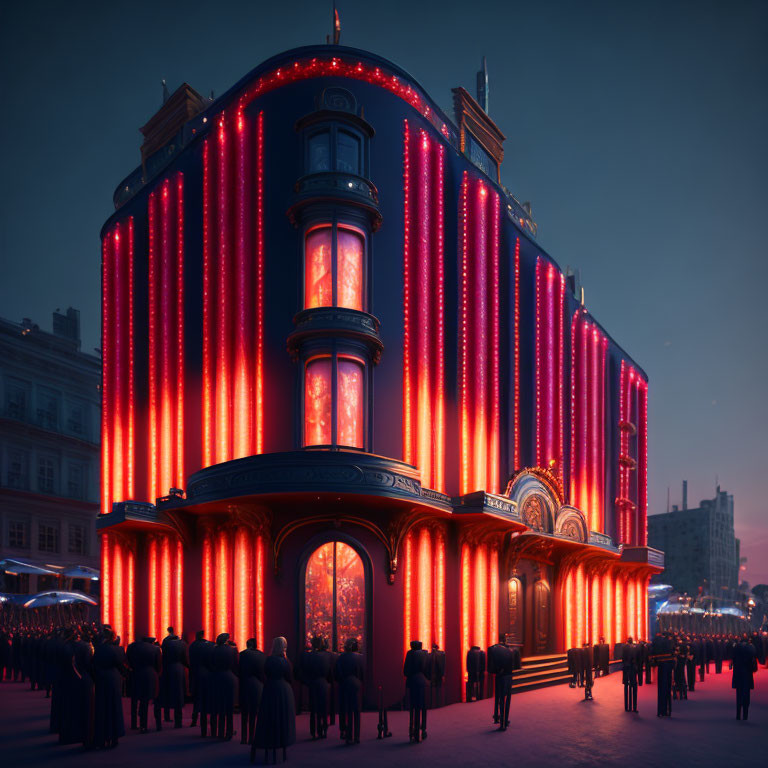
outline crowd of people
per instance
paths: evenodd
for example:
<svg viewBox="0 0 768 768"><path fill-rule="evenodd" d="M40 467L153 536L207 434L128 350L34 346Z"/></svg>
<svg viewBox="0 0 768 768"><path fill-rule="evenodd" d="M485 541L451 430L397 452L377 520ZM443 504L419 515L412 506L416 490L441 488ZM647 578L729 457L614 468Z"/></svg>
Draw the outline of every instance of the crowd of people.
<svg viewBox="0 0 768 768"><path fill-rule="evenodd" d="M620 662L624 689L624 707L627 712L638 712L637 701L638 688L644 684L651 685L655 675L657 683L657 717L671 717L673 700L688 700L689 692L695 692L697 675L701 684L713 666L715 674L721 674L725 663L732 674L732 686L736 694L737 719L748 719L750 692L754 687L754 675L759 665L765 665L768 658L768 632L736 634L689 634L667 631L658 633L652 643L641 640L635 642L632 637L614 646L614 661ZM609 673L609 647L601 637L598 644L568 649L567 656L569 672L572 676L570 687L584 687L586 699L591 700L594 678Z"/></svg>
<svg viewBox="0 0 768 768"><path fill-rule="evenodd" d="M274 638L269 656L257 648L253 637L240 652L225 632L210 642L200 630L190 646L168 626L166 638L143 637L124 647L110 625L73 622L65 626L34 627L7 623L0 625L0 680L26 682L50 698L50 732L58 735L60 744L82 744L85 748L114 749L125 734L122 697L130 698L130 728L146 734L151 703L155 730L160 731L165 723L183 728L183 705L192 699L191 727L199 727L201 737L231 740L236 734L234 716L239 708L241 744L250 745L252 763L263 752L264 762L276 762L278 749L285 760L287 748L296 741L295 685L308 692L311 739L326 739L338 713L339 737L351 746L360 742L364 663L357 637L346 639L342 653L330 652L327 639L316 635L298 657L295 667L289 662L285 637ZM731 672L739 719L747 720L754 672L768 657L768 635L690 635L668 632L658 634L651 643L630 639L614 647L613 660L621 664L625 711L637 712L637 689L657 677L659 717L671 716L672 700L685 700L710 673L721 674L726 663ZM507 644L504 637L486 650L473 645L466 655L466 701L485 698L485 673L494 682L494 721L502 731L509 726L514 673L521 668L520 650ZM405 699L410 712L409 739L417 743L427 739L427 709L441 705L446 666L446 654L435 644L429 652L414 640L404 659ZM610 673L610 649L601 637L599 644L569 649L567 655L572 687L583 688L585 700L591 700L595 679ZM380 692L378 738L390 736L383 698Z"/></svg>

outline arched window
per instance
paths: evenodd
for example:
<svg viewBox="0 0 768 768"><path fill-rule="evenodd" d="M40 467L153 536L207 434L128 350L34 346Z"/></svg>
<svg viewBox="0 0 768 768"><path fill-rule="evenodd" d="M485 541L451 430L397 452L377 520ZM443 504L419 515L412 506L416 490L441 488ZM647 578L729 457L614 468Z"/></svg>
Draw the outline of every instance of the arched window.
<svg viewBox="0 0 768 768"><path fill-rule="evenodd" d="M364 269L365 237L360 230L344 225L321 224L313 227L307 232L305 239L305 259L304 308L338 306L362 311L364 303Z"/></svg>
<svg viewBox="0 0 768 768"><path fill-rule="evenodd" d="M340 653L346 640L353 637L357 639L362 650L365 645L365 623L366 601L365 571L362 558L352 546L342 541L330 541L318 547L307 560L304 583L304 627L305 639L308 643L315 634L327 639L332 650Z"/></svg>

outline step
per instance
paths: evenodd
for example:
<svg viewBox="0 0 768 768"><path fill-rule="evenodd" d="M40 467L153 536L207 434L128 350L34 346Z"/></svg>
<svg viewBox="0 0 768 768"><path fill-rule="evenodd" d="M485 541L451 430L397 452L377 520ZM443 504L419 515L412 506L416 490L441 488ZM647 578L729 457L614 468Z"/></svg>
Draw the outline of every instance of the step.
<svg viewBox="0 0 768 768"><path fill-rule="evenodd" d="M551 661L533 664L523 664L522 670L527 671L531 671L549 669L559 669L567 667L567 662L564 658Z"/></svg>
<svg viewBox="0 0 768 768"><path fill-rule="evenodd" d="M568 674L547 678L543 680L529 681L524 680L517 683L513 682L512 689L513 694L546 687L568 683L573 677Z"/></svg>
<svg viewBox="0 0 768 768"><path fill-rule="evenodd" d="M523 666L530 664L544 663L554 661L567 661L567 654L550 654L548 655L542 655L522 657L521 659Z"/></svg>
<svg viewBox="0 0 768 768"><path fill-rule="evenodd" d="M513 677L513 681L523 680L544 679L548 677L559 676L565 674L569 674L567 668L562 666L554 669L533 671L529 672L525 670L519 670L514 673Z"/></svg>

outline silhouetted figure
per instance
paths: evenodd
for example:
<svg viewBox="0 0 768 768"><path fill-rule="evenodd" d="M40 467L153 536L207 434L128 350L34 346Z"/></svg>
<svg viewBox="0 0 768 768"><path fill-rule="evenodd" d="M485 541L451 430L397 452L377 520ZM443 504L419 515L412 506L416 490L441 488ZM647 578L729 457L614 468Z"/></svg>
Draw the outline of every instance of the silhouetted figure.
<svg viewBox="0 0 768 768"><path fill-rule="evenodd" d="M494 701L493 722L497 724L501 723L503 726L503 702L499 701L502 699L499 674L500 676L503 672L504 661L507 655L508 649L504 642L503 635L498 642L488 648L486 656L488 674L494 676Z"/></svg>
<svg viewBox="0 0 768 768"><path fill-rule="evenodd" d="M337 658L335 668L335 678L338 682L339 704L339 717L340 737L344 739L347 744L360 744L360 715L362 688L364 677L364 664L362 654L360 654L358 641L354 638L350 638L345 641L344 650Z"/></svg>
<svg viewBox="0 0 768 768"><path fill-rule="evenodd" d="M673 699L687 700L687 663L690 652L688 645L684 643L677 646L675 657L675 666L673 676Z"/></svg>
<svg viewBox="0 0 768 768"><path fill-rule="evenodd" d="M222 633L217 637L216 644L212 654L214 680L213 684L217 722L216 736L220 739L231 740L234 733L233 723L235 702L238 694L238 682L237 673L238 655L236 647L229 643L229 633Z"/></svg>
<svg viewBox="0 0 768 768"><path fill-rule="evenodd" d="M652 646L650 642L644 640L643 645L643 652L642 656L645 673L645 684L652 685Z"/></svg>
<svg viewBox="0 0 768 768"><path fill-rule="evenodd" d="M568 671L571 675L571 680L568 687L575 688L580 684L579 680L580 680L582 664L582 656L579 648L574 647L567 650L567 659Z"/></svg>
<svg viewBox="0 0 768 768"><path fill-rule="evenodd" d="M266 656L263 652L257 649L255 637L247 640L246 647L239 655L239 680L241 723L241 744L250 744L254 736L256 720L265 678L264 671Z"/></svg>
<svg viewBox="0 0 768 768"><path fill-rule="evenodd" d="M700 682L704 682L706 655L706 647L700 638L696 637L692 643L692 649L694 657L694 663L699 669L699 678Z"/></svg>
<svg viewBox="0 0 768 768"><path fill-rule="evenodd" d="M592 691L593 685L593 674L592 661L593 655L591 646L585 642L581 650L582 665L581 676L582 682L584 689L584 700L589 701L593 700L593 695Z"/></svg>
<svg viewBox="0 0 768 768"><path fill-rule="evenodd" d="M654 661L658 669L657 696L657 717L671 716L672 688L672 680L675 663L673 652L672 641L666 636L660 634L654 639L652 650Z"/></svg>
<svg viewBox="0 0 768 768"><path fill-rule="evenodd" d="M215 684L214 661L215 643L207 642L199 649L201 664L198 670L198 684L200 693L199 718L200 716L201 737L207 737L209 727L212 738L217 736L217 702Z"/></svg>
<svg viewBox="0 0 768 768"><path fill-rule="evenodd" d="M173 627L168 627L168 635L162 642L163 668L161 679L161 696L165 715L173 709L175 728L182 728L182 713L186 691L186 685L185 668L189 666L187 644L175 634ZM166 716L165 721L170 719Z"/></svg>
<svg viewBox="0 0 768 768"><path fill-rule="evenodd" d="M417 743L427 738L426 725L427 714L426 701L429 667L429 657L427 652L422 649L422 643L418 641L411 641L410 648L405 657L403 671L405 677L409 701L409 740Z"/></svg>
<svg viewBox="0 0 768 768"><path fill-rule="evenodd" d="M725 644L723 638L718 635L713 641L713 650L715 666L715 673L721 675L724 656L724 646Z"/></svg>
<svg viewBox="0 0 768 768"><path fill-rule="evenodd" d="M687 642L688 650L685 659L685 668L688 691L693 692L695 691L696 674L696 666L694 650L692 642Z"/></svg>
<svg viewBox="0 0 768 768"><path fill-rule="evenodd" d="M604 637L600 637L598 644L594 646L594 657L593 662L597 676L606 676L609 674L610 654L610 649L608 645L605 641Z"/></svg>
<svg viewBox="0 0 768 768"><path fill-rule="evenodd" d="M191 727L197 726L200 709L200 704L202 696L202 686L200 682L201 667L203 666L203 658L205 646L207 642L204 638L204 630L197 630L195 639L190 645L188 650L189 666L189 682L190 694L193 704Z"/></svg>
<svg viewBox="0 0 768 768"><path fill-rule="evenodd" d="M754 687L754 674L757 670L757 652L754 646L745 639L736 645L733 652L732 688L736 689L736 719L748 720L751 691Z"/></svg>
<svg viewBox="0 0 768 768"><path fill-rule="evenodd" d="M251 749L251 763L255 762L256 748L264 749L264 762L268 762L268 751L272 750L272 760L276 762L276 750L281 747L285 761L287 747L294 743L296 738L296 717L294 693L291 684L293 680L291 665L286 656L287 642L284 637L278 637L273 640L271 655L266 659L264 669L266 678L259 707L257 721Z"/></svg>
<svg viewBox="0 0 768 768"><path fill-rule="evenodd" d="M121 646L115 643L115 637L112 629L104 629L103 640L95 649L93 659L95 695L94 742L98 748L113 748L117 746L119 738L125 735L122 701L122 674L125 667L125 653Z"/></svg>
<svg viewBox="0 0 768 768"><path fill-rule="evenodd" d="M304 701L303 697L304 687L308 685L308 672L312 650L311 644L306 643L304 648L298 656L294 670L294 675L296 680L299 684L298 689L297 714L302 713Z"/></svg>
<svg viewBox="0 0 768 768"><path fill-rule="evenodd" d="M130 727L133 731L138 729L138 709L139 705L138 688L136 677L137 661L137 650L143 641L139 639L137 639L128 645L125 652L127 671L127 692L130 699ZM141 654L140 649L138 653Z"/></svg>
<svg viewBox="0 0 768 768"><path fill-rule="evenodd" d="M499 724L499 731L505 731L510 724L509 715L513 682L513 672L521 668L521 660L519 650L511 648L504 643L505 639L503 635L499 642L489 648L487 656L488 664L488 672L495 675L494 686L494 722Z"/></svg>
<svg viewBox="0 0 768 768"><path fill-rule="evenodd" d="M162 671L162 652L154 637L144 637L142 642L138 644L134 655L136 692L139 704L139 724L141 733L147 733L149 701L153 701L156 730L162 730L160 697L160 675Z"/></svg>
<svg viewBox="0 0 768 768"><path fill-rule="evenodd" d="M334 660L332 655L328 650L327 640L316 635L311 641L312 651L306 662L305 672L309 694L310 716L310 732L312 739L318 738L323 739L327 737L328 723L328 718L330 707L331 687L334 671Z"/></svg>
<svg viewBox="0 0 768 768"><path fill-rule="evenodd" d="M433 708L442 706L442 693L446 667L446 659L445 652L439 649L439 645L434 643L429 657L430 707Z"/></svg>
<svg viewBox="0 0 768 768"><path fill-rule="evenodd" d="M59 743L64 744L82 743L87 749L93 745L94 685L92 675L92 646L83 640L79 632L75 632L67 643L63 657L64 665L62 672L64 687L62 704L61 727L59 734Z"/></svg>
<svg viewBox="0 0 768 768"><path fill-rule="evenodd" d="M632 637L629 637L624 645L622 655L622 681L624 688L624 707L627 712L637 712L638 674L638 647L634 645Z"/></svg>
<svg viewBox="0 0 768 768"><path fill-rule="evenodd" d="M474 645L469 649L466 659L467 676L466 691L466 701L478 700L484 697L482 693L486 667L486 656L484 651L478 646Z"/></svg>

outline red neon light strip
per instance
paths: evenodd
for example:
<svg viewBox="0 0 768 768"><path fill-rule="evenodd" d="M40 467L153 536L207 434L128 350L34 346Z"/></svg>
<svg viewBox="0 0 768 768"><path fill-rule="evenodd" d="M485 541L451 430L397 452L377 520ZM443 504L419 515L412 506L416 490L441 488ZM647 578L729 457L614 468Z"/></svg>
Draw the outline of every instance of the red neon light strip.
<svg viewBox="0 0 768 768"><path fill-rule="evenodd" d="M487 294L488 278L487 217L488 189L481 181L470 198L472 207L471 224L474 236L470 240L472 251L472 261L475 270L473 284L473 301L474 305L472 334L473 344L473 438L472 442L473 454L472 473L470 491L484 489L487 463L489 404L488 392L489 388L489 339L487 334L488 312L488 298Z"/></svg>
<svg viewBox="0 0 768 768"><path fill-rule="evenodd" d="M460 207L462 227L461 262L461 296L459 354L459 392L461 463L460 478L460 494L464 495L470 491L470 457L469 444L471 439L469 426L470 410L468 383L469 349L470 345L468 307L470 287L469 282L468 225L468 173L464 172L462 181Z"/></svg>
<svg viewBox="0 0 768 768"><path fill-rule="evenodd" d="M410 134L408 121L404 120L403 176L404 194L403 292L403 429L403 459L406 463L415 464L413 416L413 397L411 349L411 258L410 251L411 232L410 145ZM409 646L406 638L406 652Z"/></svg>
<svg viewBox="0 0 768 768"><path fill-rule="evenodd" d="M430 531L424 526L419 533L417 558L418 586L417 596L418 602L418 639L421 640L425 649L431 647L433 640L433 627L432 623L433 615L432 589L433 585L434 563L432 557L432 545Z"/></svg>
<svg viewBox="0 0 768 768"><path fill-rule="evenodd" d="M436 641L441 649L445 650L445 535L443 531L438 530L436 540L435 574L436 604L435 631Z"/></svg>
<svg viewBox="0 0 768 768"><path fill-rule="evenodd" d="M591 332L591 326L583 314L580 322L578 367L579 371L578 427L579 435L578 445L579 459L578 470L579 492L579 508L584 511L590 529L594 531L593 511L591 503L591 468L590 446L591 436L589 426L589 419L591 402L590 397L589 363L590 357L589 337Z"/></svg>
<svg viewBox="0 0 768 768"><path fill-rule="evenodd" d="M112 252L113 242L110 232L102 240L102 340L101 416L101 514L111 513L112 490L111 483L112 434L111 377L111 355L112 345L111 330L112 326L111 275ZM105 544L107 540L105 535L102 539Z"/></svg>
<svg viewBox="0 0 768 768"><path fill-rule="evenodd" d="M213 237L212 229L211 170L210 144L213 139L206 139L203 145L203 343L202 370L203 374L202 391L202 422L203 464L207 467L215 462L214 439L214 357L213 348L215 333L215 299L214 295L215 275L214 254L211 246Z"/></svg>
<svg viewBox="0 0 768 768"><path fill-rule="evenodd" d="M436 300L436 334L435 347L436 359L434 365L435 386L434 447L435 453L433 478L434 488L441 492L445 492L445 314L444 223L444 177L445 147L433 141L436 154L436 178L433 189L434 220L436 232L435 265ZM443 644L439 640L441 649Z"/></svg>
<svg viewBox="0 0 768 768"><path fill-rule="evenodd" d="M135 443L134 420L135 416L134 405L135 394L134 389L134 295L134 232L133 217L128 219L128 257L127 261L128 303L128 316L127 320L128 330L127 348L128 358L127 446L126 464L127 472L127 498L131 499L135 498L135 465L134 461Z"/></svg>
<svg viewBox="0 0 768 768"><path fill-rule="evenodd" d="M640 400L638 434L638 506L640 523L639 544L647 547L647 519L648 503L647 478L648 464L647 453L648 431L648 383L642 380L640 390Z"/></svg>
<svg viewBox="0 0 768 768"><path fill-rule="evenodd" d="M135 557L133 549L129 548L127 552L126 567L126 581L127 585L126 606L126 635L122 637L122 644L127 645L135 640L135 589L134 585L135 581Z"/></svg>
<svg viewBox="0 0 768 768"><path fill-rule="evenodd" d="M488 590L488 545L482 544L475 549L474 574L474 590L473 633L474 643L482 648L487 640L488 624L487 598Z"/></svg>
<svg viewBox="0 0 768 768"><path fill-rule="evenodd" d="M249 568L251 561L248 555L250 549L247 530L240 526L234 533L234 565L233 569L234 583L234 640L239 648L244 648L251 632L249 590Z"/></svg>
<svg viewBox="0 0 768 768"><path fill-rule="evenodd" d="M112 602L112 623L115 633L122 638L124 635L124 597L123 586L124 568L122 548L122 542L116 537L113 546L113 562L114 572Z"/></svg>
<svg viewBox="0 0 768 768"><path fill-rule="evenodd" d="M172 339L172 329L175 319L172 306L175 287L173 279L173 266L171 255L173 233L169 213L169 183L167 178L161 187L160 200L161 223L160 288L159 306L161 355L159 360L160 402L160 416L159 487L161 495L165 495L173 484L173 455L172 382L175 377L171 347ZM161 621L165 621L165 610Z"/></svg>
<svg viewBox="0 0 768 768"><path fill-rule="evenodd" d="M101 586L102 590L101 601L101 616L103 624L111 623L111 572L110 541L109 534L104 533L100 535L101 549Z"/></svg>
<svg viewBox="0 0 768 768"><path fill-rule="evenodd" d="M410 530L406 535L404 545L405 572L404 577L404 646L405 652L410 648L410 642L414 639L413 634L414 629L413 624L413 604L412 585L414 569L413 566L413 534Z"/></svg>
<svg viewBox="0 0 768 768"><path fill-rule="evenodd" d="M175 609L173 617L174 625L178 634L181 634L183 630L183 616L184 580L184 560L183 547L181 539L177 538L175 544L175 569L173 573L173 577L175 581Z"/></svg>
<svg viewBox="0 0 768 768"><path fill-rule="evenodd" d="M461 630L461 664L462 682L466 682L467 678L466 656L470 646L471 577L470 566L470 552L467 544L462 544L461 549ZM465 686L462 685L461 695L462 700L466 700Z"/></svg>
<svg viewBox="0 0 768 768"><path fill-rule="evenodd" d="M203 539L202 556L202 571L203 581L202 585L203 611L203 626L206 638L213 639L214 631L214 575L213 560L214 556L211 535L210 531L206 531Z"/></svg>
<svg viewBox="0 0 768 768"><path fill-rule="evenodd" d="M514 262L514 325L513 329L514 337L514 369L513 373L514 379L514 432L513 441L514 470L516 471L521 468L521 439L520 386L520 240L518 236L515 241Z"/></svg>
<svg viewBox="0 0 768 768"><path fill-rule="evenodd" d="M574 568L569 568L565 577L563 614L565 618L565 651L574 647L574 614L575 610L574 595Z"/></svg>
<svg viewBox="0 0 768 768"><path fill-rule="evenodd" d="M160 620L162 625L161 629L163 630L171 624L172 615L171 608L171 587L172 581L170 543L168 535L163 534L160 539Z"/></svg>
<svg viewBox="0 0 768 768"><path fill-rule="evenodd" d="M492 493L498 493L500 480L500 426L501 422L500 385L500 205L498 196L494 193L490 202L492 219L490 248L491 270L490 288L491 292L490 342L491 348L490 417L487 477L485 487ZM498 642L498 634L494 629L492 644ZM497 614L496 608L492 607L491 615L493 619Z"/></svg>
<svg viewBox="0 0 768 768"><path fill-rule="evenodd" d="M158 597L158 563L157 540L156 536L150 536L148 543L149 596L149 614L148 618L149 622L149 630L150 636L160 637L159 630L160 623L159 614L160 607Z"/></svg>
<svg viewBox="0 0 768 768"><path fill-rule="evenodd" d="M149 499L153 504L159 495L158 458L158 414L157 371L158 359L161 354L158 349L157 333L158 317L158 292L159 274L157 236L157 192L153 190L148 199L148 301L149 305L148 326L148 411L149 433L148 469L149 489Z"/></svg>
<svg viewBox="0 0 768 768"><path fill-rule="evenodd" d="M260 111L257 122L257 166L256 170L257 186L257 267L256 272L258 284L256 290L256 339L255 343L256 351L255 380L255 419L256 429L255 454L261 454L264 450L264 358L263 354L264 338L264 260L265 256L264 243L264 113Z"/></svg>
<svg viewBox="0 0 768 768"><path fill-rule="evenodd" d="M488 613L489 617L488 644L490 646L498 642L499 638L498 617L499 609L499 552L497 548L493 546L490 553L489 574L489 600Z"/></svg>
<svg viewBox="0 0 768 768"><path fill-rule="evenodd" d="M114 438L112 442L113 453L112 462L112 501L125 499L123 480L124 474L123 418L125 395L125 385L124 348L123 339L125 328L125 303L126 299L121 277L122 256L121 239L121 226L119 222L115 228L113 236L112 262L111 269L113 277L111 282L112 294L111 298L114 309L114 334L110 365L112 372L113 409L112 413Z"/></svg>
<svg viewBox="0 0 768 768"><path fill-rule="evenodd" d="M176 177L176 224L177 228L176 237L176 287L175 292L176 314L176 373L175 378L176 396L175 400L176 424L175 464L174 469L176 487L183 488L185 483L184 427L185 423L184 401L185 393L184 381L185 375L184 334L184 214L183 176L180 172ZM182 631L180 626L177 631Z"/></svg>
<svg viewBox="0 0 768 768"><path fill-rule="evenodd" d="M257 646L260 650L264 648L264 580L265 576L264 553L264 544L262 536L256 536L256 562L255 584L256 603L255 628L256 634Z"/></svg>

